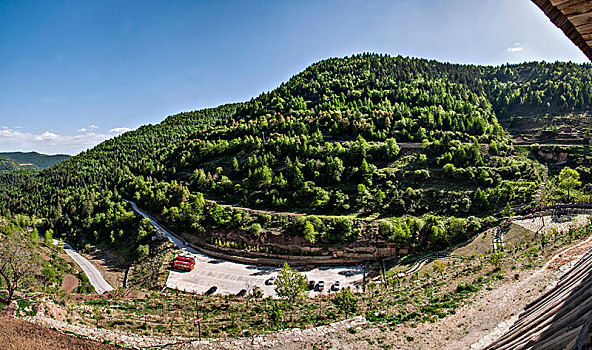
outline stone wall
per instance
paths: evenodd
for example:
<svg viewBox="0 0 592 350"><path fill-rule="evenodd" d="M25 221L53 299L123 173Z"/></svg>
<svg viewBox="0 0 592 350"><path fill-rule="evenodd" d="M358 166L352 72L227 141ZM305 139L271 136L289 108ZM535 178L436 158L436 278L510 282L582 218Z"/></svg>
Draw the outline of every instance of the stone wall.
<svg viewBox="0 0 592 350"><path fill-rule="evenodd" d="M369 247L345 249L335 249L331 255L312 256L280 255L261 252L255 252L215 246L210 244L205 244L202 246L198 246L190 244L191 247L205 254L215 257L247 264L281 266L286 262L292 266L314 266L318 265L329 266L350 265L370 261L376 261L383 258L391 257L395 255L408 253L407 248L391 247Z"/></svg>

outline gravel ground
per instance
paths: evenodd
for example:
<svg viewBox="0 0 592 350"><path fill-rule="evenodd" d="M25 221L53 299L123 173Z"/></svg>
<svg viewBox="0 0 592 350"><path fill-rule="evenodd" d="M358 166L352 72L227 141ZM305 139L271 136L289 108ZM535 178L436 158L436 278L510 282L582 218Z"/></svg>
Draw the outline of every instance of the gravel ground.
<svg viewBox="0 0 592 350"><path fill-rule="evenodd" d="M564 215L560 217L544 216L545 230L548 230L554 227L560 232L564 232L568 231L570 227L580 227L590 223L591 214L578 214L576 215ZM518 220L512 222L534 232L538 231L543 225L543 220L540 216L535 218Z"/></svg>
<svg viewBox="0 0 592 350"><path fill-rule="evenodd" d="M361 316L319 327L308 329L294 329L284 330L272 335L262 335L243 338L204 341L200 343L197 341L180 346L174 348L179 349L271 349L283 349L287 350L296 349L306 349L311 348L313 343L317 342L322 339L330 339L339 343L343 333L352 328L362 329L360 328L368 322Z"/></svg>

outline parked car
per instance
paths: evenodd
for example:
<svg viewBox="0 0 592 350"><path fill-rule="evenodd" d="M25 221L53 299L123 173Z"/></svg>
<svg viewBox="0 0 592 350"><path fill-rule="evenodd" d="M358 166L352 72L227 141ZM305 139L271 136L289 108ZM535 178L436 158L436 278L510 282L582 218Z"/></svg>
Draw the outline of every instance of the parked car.
<svg viewBox="0 0 592 350"><path fill-rule="evenodd" d="M342 288L341 287L340 281L337 281L332 285L331 290L334 291L338 291Z"/></svg>
<svg viewBox="0 0 592 350"><path fill-rule="evenodd" d="M242 297L246 296L247 292L247 290L245 289L240 290L237 294L237 297Z"/></svg>
<svg viewBox="0 0 592 350"><path fill-rule="evenodd" d="M265 281L265 285L273 285L274 283L275 277L271 276L273 277L271 277Z"/></svg>
<svg viewBox="0 0 592 350"><path fill-rule="evenodd" d="M314 280L310 280L308 283L308 290L314 290L315 288L315 282Z"/></svg>
<svg viewBox="0 0 592 350"><path fill-rule="evenodd" d="M213 286L207 290L204 294L207 296L209 296L213 294L217 291L217 287L215 286Z"/></svg>
<svg viewBox="0 0 592 350"><path fill-rule="evenodd" d="M319 281L316 286L316 289L318 292L322 292L323 291L325 286L325 282L323 281Z"/></svg>

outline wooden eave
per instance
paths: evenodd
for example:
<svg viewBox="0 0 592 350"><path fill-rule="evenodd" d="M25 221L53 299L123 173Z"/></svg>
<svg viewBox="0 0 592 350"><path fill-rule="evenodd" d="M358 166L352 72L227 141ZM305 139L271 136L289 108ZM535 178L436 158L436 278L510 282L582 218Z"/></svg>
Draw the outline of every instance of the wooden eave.
<svg viewBox="0 0 592 350"><path fill-rule="evenodd" d="M532 0L549 18L557 27L561 29L570 40L592 61L592 0Z"/></svg>

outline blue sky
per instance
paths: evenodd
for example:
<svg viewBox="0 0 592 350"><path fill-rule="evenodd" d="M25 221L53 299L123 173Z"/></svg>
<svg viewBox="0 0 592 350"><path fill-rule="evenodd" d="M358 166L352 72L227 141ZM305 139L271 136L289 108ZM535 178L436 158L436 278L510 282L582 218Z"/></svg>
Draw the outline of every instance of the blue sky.
<svg viewBox="0 0 592 350"><path fill-rule="evenodd" d="M0 1L0 151L33 150L48 153L78 153L122 132L149 123L158 123L168 115L233 102L243 101L274 88L311 64L324 58L349 55L361 52L375 52L427 58L450 62L494 65L536 60L586 62L586 58L547 18L530 0L393 0L205 1L83 1Z"/></svg>

